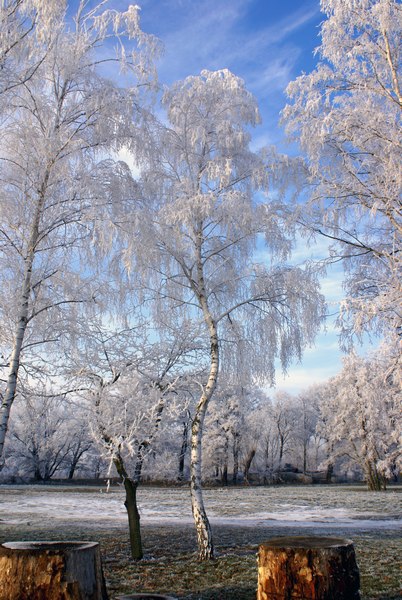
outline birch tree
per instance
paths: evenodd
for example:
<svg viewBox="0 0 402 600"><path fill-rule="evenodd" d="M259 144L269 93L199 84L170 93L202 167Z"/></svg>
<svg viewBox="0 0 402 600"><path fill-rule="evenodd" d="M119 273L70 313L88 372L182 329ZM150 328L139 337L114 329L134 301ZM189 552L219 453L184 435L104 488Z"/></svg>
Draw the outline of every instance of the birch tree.
<svg viewBox="0 0 402 600"><path fill-rule="evenodd" d="M140 158L141 116L140 106L154 76L152 61L157 45L153 37L144 34L139 28L138 9L132 6L125 12L107 9L105 1L86 12L87 2L81 1L71 28L64 24L53 29L46 38L46 54L31 77L13 95L11 115L3 124L0 154L0 177L2 189L0 204L0 244L2 296L0 310L4 327L1 334L3 394L0 415L0 458L2 453L11 407L15 397L21 360L26 359L30 348L59 341L62 330L70 329L77 318L76 310L83 303L92 304L103 282L93 284L94 271L89 270L89 256L96 257L94 249L107 244L125 201L136 195L128 165L105 158L125 144ZM121 88L107 76L108 65L125 71L130 84ZM116 53L109 49L114 41L119 45ZM46 17L46 11L38 11L37 17Z"/></svg>
<svg viewBox="0 0 402 600"><path fill-rule="evenodd" d="M346 275L345 286L346 296L343 303L340 321L346 340L365 330L401 332L402 315L401 310L401 247L402 225L401 200L402 176L401 120L402 102L402 7L399 0L321 0L321 8L326 17L321 28L321 45L318 50L320 61L311 73L302 75L288 85L287 91L290 101L283 114L289 135L299 141L307 159L312 209L309 220L301 216L307 227L332 241L331 260L344 259Z"/></svg>
<svg viewBox="0 0 402 600"><path fill-rule="evenodd" d="M293 267L286 262L291 250L292 234L289 215L290 208L275 192L274 182L271 195L260 196L283 170L283 165L273 152L254 153L249 148L250 135L247 128L259 122L258 107L241 80L227 70L213 72L207 71L175 84L164 94L163 103L167 111L169 125L156 128L156 159L149 169L143 172L144 216L140 237L131 240L133 253L138 242L150 248L140 266L147 286L159 301L159 314L168 312L178 319L202 323L209 348L208 375L199 382L201 391L191 425L191 496L200 560L213 558L212 533L203 502L201 479L201 446L203 426L208 406L216 387L222 360L228 373L235 369L249 377L274 378L274 360L278 356L285 370L292 358L300 358L303 348L312 341L321 321L323 305L314 274L309 268ZM267 261L257 263L254 259L254 252L258 244L267 250Z"/></svg>

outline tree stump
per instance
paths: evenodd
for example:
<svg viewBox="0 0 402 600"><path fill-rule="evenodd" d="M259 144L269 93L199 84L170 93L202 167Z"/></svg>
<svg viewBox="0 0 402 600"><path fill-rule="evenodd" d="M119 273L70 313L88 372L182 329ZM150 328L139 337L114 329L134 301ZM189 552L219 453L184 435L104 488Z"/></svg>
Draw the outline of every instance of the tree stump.
<svg viewBox="0 0 402 600"><path fill-rule="evenodd" d="M360 584L360 579L352 541L344 539L320 537L283 537L273 538L260 545L258 556L258 583L257 600L360 600L359 588Z"/></svg>
<svg viewBox="0 0 402 600"><path fill-rule="evenodd" d="M106 592L98 543L92 542L64 541L36 542L6 542L0 546L0 600L107 600L108 596Z"/></svg>

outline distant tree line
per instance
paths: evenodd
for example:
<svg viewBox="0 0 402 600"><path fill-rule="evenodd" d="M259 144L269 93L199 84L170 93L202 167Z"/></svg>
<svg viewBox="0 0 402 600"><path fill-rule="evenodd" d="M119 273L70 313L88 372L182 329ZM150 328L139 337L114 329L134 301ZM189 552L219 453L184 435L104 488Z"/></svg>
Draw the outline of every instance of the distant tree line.
<svg viewBox="0 0 402 600"><path fill-rule="evenodd" d="M380 354L369 360L352 355L345 359L342 371L335 377L322 384L317 384L296 395L281 392L266 394L260 388L246 387L221 380L205 424L205 447L202 476L205 483L223 485L298 484L365 481L370 490L385 490L388 481L397 481L401 470L400 433L402 424L400 391L393 367L395 356ZM63 397L42 395L27 389L28 396L17 400L11 424L7 450L10 459L2 474L2 480L46 482L54 478L78 479L113 478L118 474L102 439L97 439L88 416L90 405ZM130 417L130 425L136 420L137 426L131 444L137 444L129 469L136 467L141 457L142 478L152 483L182 484L189 481L189 430L195 403L183 392L183 397L168 401L167 411L155 432L157 410ZM131 377L116 393L123 394L126 386L139 386ZM125 402L119 395L119 406Z"/></svg>

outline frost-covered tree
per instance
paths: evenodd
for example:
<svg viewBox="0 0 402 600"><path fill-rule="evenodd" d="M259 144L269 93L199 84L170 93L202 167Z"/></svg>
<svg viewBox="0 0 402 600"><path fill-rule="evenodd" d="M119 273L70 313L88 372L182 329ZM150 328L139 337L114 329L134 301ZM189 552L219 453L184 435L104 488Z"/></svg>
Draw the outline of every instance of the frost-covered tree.
<svg viewBox="0 0 402 600"><path fill-rule="evenodd" d="M311 469L309 457L310 457L310 447L318 451L319 447L319 439L315 438L318 415L318 410L314 402L307 391L299 394L294 400L294 414L295 418L293 438L293 443L295 450L295 455L297 458L302 457L301 462L303 474ZM316 469L317 461L315 461L314 468Z"/></svg>
<svg viewBox="0 0 402 600"><path fill-rule="evenodd" d="M270 410L270 417L276 430L277 443L278 447L277 470L280 471L283 465L283 459L286 451L292 442L293 440L295 427L297 420L297 415L294 403L294 398L289 394L285 392L277 392L274 397Z"/></svg>
<svg viewBox="0 0 402 600"><path fill-rule="evenodd" d="M203 460L203 468L206 478L213 476L225 485L229 483L229 473L232 472L232 483L237 484L242 458L242 445L243 437L247 437L246 416L255 408L256 398L260 398L260 390L238 384L234 379L225 379L224 374L222 374L208 411L205 424L205 450Z"/></svg>
<svg viewBox="0 0 402 600"><path fill-rule="evenodd" d="M46 45L46 50L34 72L12 95L7 118L1 127L0 166L1 195L0 200L0 283L2 291L0 315L3 326L0 334L2 397L0 416L0 458L2 453L10 411L16 392L21 361L27 361L30 350L42 348L42 356L49 352L51 343L57 343L63 331L71 330L77 320L77 308L84 303L88 305L100 295L104 282L94 283L95 271L90 272L88 259L114 234L110 224L119 222L121 203L135 195L130 169L124 164L105 157L125 145L140 157L141 106L143 94L153 79L152 58L156 49L155 39L139 30L138 7L130 6L126 12L108 9L105 1L92 8L82 0L71 26L63 23L47 32L41 46ZM124 69L128 84L120 88L111 78L115 69ZM37 10L37 19L47 18L46 10ZM118 43L116 52L112 47L113 42ZM112 65L113 71L107 72L108 65ZM142 138L141 154L145 145ZM52 6L46 1L44 8Z"/></svg>
<svg viewBox="0 0 402 600"><path fill-rule="evenodd" d="M401 206L402 174L401 122L402 102L402 8L400 0L321 0L321 7L326 17L321 29L320 62L310 74L303 74L288 86L287 92L291 102L283 111L288 133L299 141L307 159L312 208L309 221L304 213L301 217L309 228L332 239L332 260L343 256L346 272L345 288L346 292L340 319L346 341L367 329L381 330L389 328L400 333L402 322L401 303L402 295L401 280L402 219Z"/></svg>
<svg viewBox="0 0 402 600"><path fill-rule="evenodd" d="M208 374L200 381L201 391L192 422L191 445L191 498L200 559L210 559L213 555L212 534L203 502L201 480L201 445L203 426L208 406L217 384L222 359L227 374L236 371L244 377L274 378L274 359L278 356L284 369L293 358L299 358L304 347L313 340L321 321L323 305L314 273L308 268L292 266L286 262L291 250L293 234L289 216L290 208L275 191L284 170L283 162L270 150L255 154L249 147L250 136L248 128L258 122L258 110L254 99L241 80L227 70L212 72L206 71L177 83L165 92L163 100L169 123L155 128L157 150L154 163L142 175L144 214L141 231L132 239L133 252L140 245L149 248L141 264L141 252L134 253L147 285L159 300L158 314L175 314L177 319L202 323L209 348ZM267 261L257 263L253 258L257 245L267 251ZM271 193L265 195L270 181L272 185Z"/></svg>
<svg viewBox="0 0 402 600"><path fill-rule="evenodd" d="M341 457L350 465L359 465L370 490L381 490L386 488L386 478L396 469L400 470L402 465L401 443L402 419L402 394L400 385L388 371L389 358L380 355L374 359L364 359L352 354L345 359L342 371L328 382L326 397L322 397L320 405L320 414L321 418L320 431L327 441L329 449L329 461L333 462L336 458Z"/></svg>
<svg viewBox="0 0 402 600"><path fill-rule="evenodd" d="M71 405L64 396L52 394L50 389L37 381L34 388L23 388L15 406L10 426L10 434L7 446L8 462L14 467L13 471L8 470L9 474L32 478L38 481L47 481L56 475L60 476L64 473L71 479L80 462L93 443L90 437L87 421L84 417L84 412Z"/></svg>
<svg viewBox="0 0 402 600"><path fill-rule="evenodd" d="M107 327L95 319L89 322L86 337L79 340L74 351L75 368L70 359L69 373L75 382L75 388L81 391L82 401L88 403L88 417L92 434L110 468L114 467L122 481L125 491L125 505L128 516L131 552L133 559L142 559L143 551L137 495L147 457L157 449L155 444L165 424L165 414L182 412L180 387L185 385L185 373L197 359L198 343L193 330L178 329L159 332L137 318L135 326L119 330L117 326L111 328L112 320L109 315L111 324Z"/></svg>
<svg viewBox="0 0 402 600"><path fill-rule="evenodd" d="M320 406L323 400L329 392L328 383L326 382L314 384L301 392L296 399L296 404L298 412L300 416L296 428L296 447L302 446L303 452L303 471L305 464L308 471L318 471L320 465L326 457L325 452L327 448L327 441L322 435L319 430L320 412Z"/></svg>
<svg viewBox="0 0 402 600"><path fill-rule="evenodd" d="M271 483L277 481L286 459L290 459L290 451L295 447L296 430L298 413L295 407L295 398L286 392L276 392L271 399L261 393L258 403L254 410L247 416L248 426L245 445L245 469L247 465L247 457L253 457L255 468L262 476L263 483Z"/></svg>

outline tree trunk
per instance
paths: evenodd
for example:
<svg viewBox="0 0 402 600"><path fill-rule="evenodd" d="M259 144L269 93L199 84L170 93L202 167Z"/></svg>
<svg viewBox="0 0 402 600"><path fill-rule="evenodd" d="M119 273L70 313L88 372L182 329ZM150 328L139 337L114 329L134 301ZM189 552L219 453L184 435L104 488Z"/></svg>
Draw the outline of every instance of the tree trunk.
<svg viewBox="0 0 402 600"><path fill-rule="evenodd" d="M214 551L211 527L205 510L202 491L201 465L202 453L201 445L202 433L202 427L206 410L206 403L204 402L198 409L192 423L191 446L190 479L190 486L193 518L197 536L198 554L199 560L211 560L214 556Z"/></svg>
<svg viewBox="0 0 402 600"><path fill-rule="evenodd" d="M236 434L233 434L233 476L232 480L234 485L237 485L239 466L239 459L240 445L240 441L239 439L240 437L238 433L234 433Z"/></svg>
<svg viewBox="0 0 402 600"><path fill-rule="evenodd" d="M257 600L290 600L294 598L309 600L360 600L360 594L359 590L360 580L353 544L350 540L332 538L310 537L284 537L270 539L259 547L258 562L258 583Z"/></svg>
<svg viewBox="0 0 402 600"><path fill-rule="evenodd" d="M224 486L228 485L228 456L229 440L226 434L225 441L223 451L222 471L221 474L221 482Z"/></svg>
<svg viewBox="0 0 402 600"><path fill-rule="evenodd" d="M256 453L256 449L253 448L248 454L244 465L244 479L245 483L249 483L248 479L249 477L249 473L251 466L251 464L254 458Z"/></svg>
<svg viewBox="0 0 402 600"><path fill-rule="evenodd" d="M121 596L117 596L115 600L176 600L176 598L164 594L144 593L138 592L140 593L126 594Z"/></svg>
<svg viewBox="0 0 402 600"><path fill-rule="evenodd" d="M213 318L208 305L203 272L202 245L202 227L200 226L197 245L197 263L198 285L193 288L203 313L204 321L208 329L210 344L210 367L208 379L199 400L191 426L190 482L192 509L198 544L198 556L200 560L208 560L214 558L214 551L211 527L205 509L202 492L202 440L203 426L209 402L212 397L217 384L219 369L219 349L217 325Z"/></svg>
<svg viewBox="0 0 402 600"><path fill-rule="evenodd" d="M137 493L138 483L129 478L124 478L124 485L126 494L126 498L124 504L126 508L128 516L129 526L130 545L132 558L135 560L139 560L143 558L142 540L140 526L140 516L137 504Z"/></svg>
<svg viewBox="0 0 402 600"><path fill-rule="evenodd" d="M366 478L367 483L369 491L386 491L386 485L387 481L383 474L378 471L377 467L373 462L367 461L365 466Z"/></svg>
<svg viewBox="0 0 402 600"><path fill-rule="evenodd" d="M334 467L332 463L329 463L327 467L326 474L326 483L331 484Z"/></svg>
<svg viewBox="0 0 402 600"><path fill-rule="evenodd" d="M228 465L226 460L223 465L221 479L221 483L225 486L229 485L228 484Z"/></svg>
<svg viewBox="0 0 402 600"><path fill-rule="evenodd" d="M184 475L185 457L187 453L188 443L188 436L189 422L184 420L183 425L182 442L180 451L179 460L179 466L178 481L184 481Z"/></svg>
<svg viewBox="0 0 402 600"><path fill-rule="evenodd" d="M90 542L63 541L59 542L9 542L0 546L0 600L107 600L107 596L103 574L99 547L98 543Z"/></svg>
<svg viewBox="0 0 402 600"><path fill-rule="evenodd" d="M113 461L117 471L123 482L125 488L126 496L124 504L128 515L130 545L132 558L135 560L139 560L143 558L142 540L140 526L140 516L137 504L137 489L139 484L138 480L134 480L129 477L124 465L123 459L120 454L117 454Z"/></svg>
<svg viewBox="0 0 402 600"><path fill-rule="evenodd" d="M90 446L88 445L87 447L81 448L76 449L76 450L73 454L69 468L68 479L73 479L76 470L79 462L84 454L89 450Z"/></svg>
<svg viewBox="0 0 402 600"><path fill-rule="evenodd" d="M18 375L24 338L29 320L29 299L32 287L32 274L36 248L38 242L40 217L42 213L45 199L44 196L49 174L48 170L45 175L44 182L42 188L35 210L27 252L25 259L25 267L24 280L22 285L19 309L9 367L9 371L6 384L6 388L2 400L0 410L0 464L2 464L2 458L4 446L10 415L11 407L15 399L17 388Z"/></svg>
<svg viewBox="0 0 402 600"><path fill-rule="evenodd" d="M307 443L304 439L303 444L303 473L306 474L307 472Z"/></svg>

